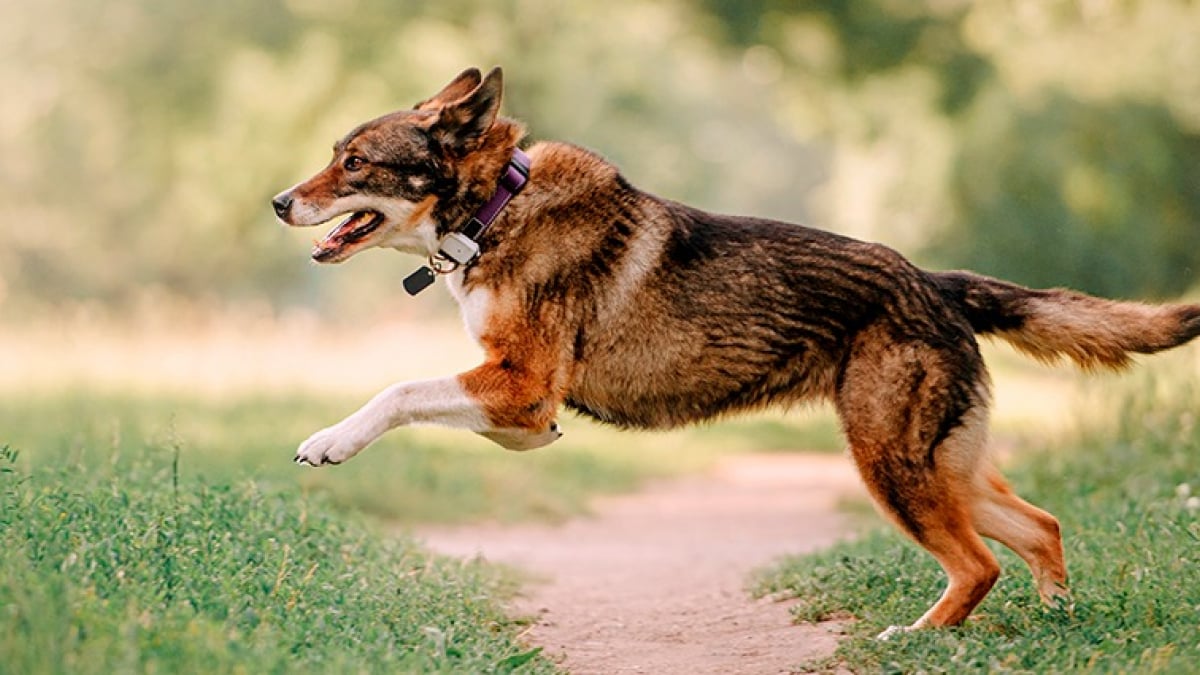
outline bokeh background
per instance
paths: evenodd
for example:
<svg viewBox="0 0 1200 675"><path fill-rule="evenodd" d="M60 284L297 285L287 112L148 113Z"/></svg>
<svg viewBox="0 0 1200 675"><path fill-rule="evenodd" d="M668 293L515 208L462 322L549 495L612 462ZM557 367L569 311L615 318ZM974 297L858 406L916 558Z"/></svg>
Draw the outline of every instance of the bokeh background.
<svg viewBox="0 0 1200 675"><path fill-rule="evenodd" d="M637 186L712 210L780 218L887 243L929 268L970 268L1035 286L1067 286L1108 296L1165 299L1200 295L1200 1L1157 0L0 0L0 650L8 673L178 672L502 672L537 655L497 634L499 611L461 607L495 591L458 560L438 569L398 530L425 524L564 520L589 510L595 497L706 469L732 454L843 449L837 423L828 411L777 411L669 433L624 434L564 414L565 438L545 450L515 455L461 430L405 429L387 434L355 461L328 471L292 465L295 447L393 381L453 374L478 363L443 283L412 299L400 287L419 260L376 249L336 267L309 262L311 231L276 224L268 200L325 165L333 142L358 123L425 98L466 67L505 67L505 113L525 120L533 138L575 141L611 158ZM962 631L921 637L904 656L867 636L913 611L943 578L894 533L792 575L820 584L819 592L795 591L863 617L848 626L868 660L837 661L856 671L985 668L1059 673L1085 664L1119 663L1136 672L1188 672L1195 659L1197 426L1200 345L1152 359L1162 379L1076 375L984 345L997 390L993 445L1024 493L1064 518L1081 621L1055 621L1028 606L1034 591L1016 581ZM346 529L366 516L374 529Z"/></svg>
<svg viewBox="0 0 1200 675"><path fill-rule="evenodd" d="M534 138L570 139L617 161L632 181L658 193L716 210L779 217L888 243L930 266L974 268L1034 285L1064 285L1116 296L1172 296L1194 287L1200 258L1200 6L1192 2L1117 0L960 0L819 2L638 0L560 1L230 0L214 3L151 0L44 0L0 3L0 310L7 322L49 312L128 313L169 302L222 308L251 305L276 314L304 308L330 315L421 312L395 294L411 262L376 251L341 269L316 268L306 260L310 232L284 232L272 219L267 199L326 163L331 143L357 122L417 101L467 66L503 64L507 77L506 113L526 120Z"/></svg>

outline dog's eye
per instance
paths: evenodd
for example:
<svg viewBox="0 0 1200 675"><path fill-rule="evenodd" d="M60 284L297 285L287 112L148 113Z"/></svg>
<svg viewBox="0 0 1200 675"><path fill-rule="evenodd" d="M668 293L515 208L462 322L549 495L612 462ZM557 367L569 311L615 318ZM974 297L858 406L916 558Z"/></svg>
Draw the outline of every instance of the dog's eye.
<svg viewBox="0 0 1200 675"><path fill-rule="evenodd" d="M358 156L351 155L344 160L343 165L344 169L352 172L360 170L366 163L366 160Z"/></svg>

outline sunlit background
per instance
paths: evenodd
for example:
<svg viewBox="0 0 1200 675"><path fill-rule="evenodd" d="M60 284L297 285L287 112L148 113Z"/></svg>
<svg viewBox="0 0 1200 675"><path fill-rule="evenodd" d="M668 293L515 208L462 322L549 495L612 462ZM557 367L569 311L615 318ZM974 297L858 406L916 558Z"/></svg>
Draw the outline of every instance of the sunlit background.
<svg viewBox="0 0 1200 675"><path fill-rule="evenodd" d="M451 353L470 348L455 331L452 305L442 288L410 300L399 282L419 261L375 250L343 266L317 267L307 260L312 230L287 231L274 221L267 200L327 162L331 143L359 121L415 103L467 66L505 66L505 113L526 120L533 139L562 139L588 146L618 163L632 182L662 195L714 210L783 218L886 243L930 267L968 267L1034 285L1063 285L1120 297L1171 297L1190 292L1200 276L1200 6L1190 2L953 0L836 2L615 0L594 3L557 1L235 0L213 3L154 0L46 0L0 3L0 304L0 380L14 388L82 378L105 381L169 381L196 388L300 382L356 390L411 372L462 368L469 358L429 356L424 345Z"/></svg>

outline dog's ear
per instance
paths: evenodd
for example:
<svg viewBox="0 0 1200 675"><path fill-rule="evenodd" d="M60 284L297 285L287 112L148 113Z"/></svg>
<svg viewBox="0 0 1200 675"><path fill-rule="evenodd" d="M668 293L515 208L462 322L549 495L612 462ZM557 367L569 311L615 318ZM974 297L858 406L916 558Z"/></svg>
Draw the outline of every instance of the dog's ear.
<svg viewBox="0 0 1200 675"><path fill-rule="evenodd" d="M428 110L442 107L448 103L456 101L464 97L480 85L482 78L481 70L473 67L465 70L457 76L439 92L433 96L416 104L413 110Z"/></svg>
<svg viewBox="0 0 1200 675"><path fill-rule="evenodd" d="M464 96L443 106L431 128L434 138L445 147L453 152L464 152L472 149L481 136L491 128L499 111L503 89L503 79L501 67L494 67L476 87Z"/></svg>

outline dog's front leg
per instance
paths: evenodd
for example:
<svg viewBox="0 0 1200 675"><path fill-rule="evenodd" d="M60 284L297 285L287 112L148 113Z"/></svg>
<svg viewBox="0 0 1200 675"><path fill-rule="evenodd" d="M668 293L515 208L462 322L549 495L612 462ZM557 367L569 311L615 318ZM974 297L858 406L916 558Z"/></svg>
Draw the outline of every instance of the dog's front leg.
<svg viewBox="0 0 1200 675"><path fill-rule="evenodd" d="M300 445L295 458L297 463L315 466L341 463L352 457L387 431L401 425L427 423L483 431L488 429L485 416L479 405L468 396L457 377L394 384L383 390L358 410L340 422L315 433Z"/></svg>
<svg viewBox="0 0 1200 675"><path fill-rule="evenodd" d="M531 406L510 396L497 398L495 390L479 391L479 383L494 379L491 368L485 366L460 376L395 384L380 392L361 408L340 422L315 433L300 445L295 457L297 463L318 466L341 463L351 458L387 431L398 426L417 424L431 424L469 430L480 434L509 449L522 450L545 446L562 436L553 418L553 405L548 420L539 419L545 414L535 414L535 408L545 409L545 398L542 406ZM510 413L514 411L524 412L514 419Z"/></svg>

